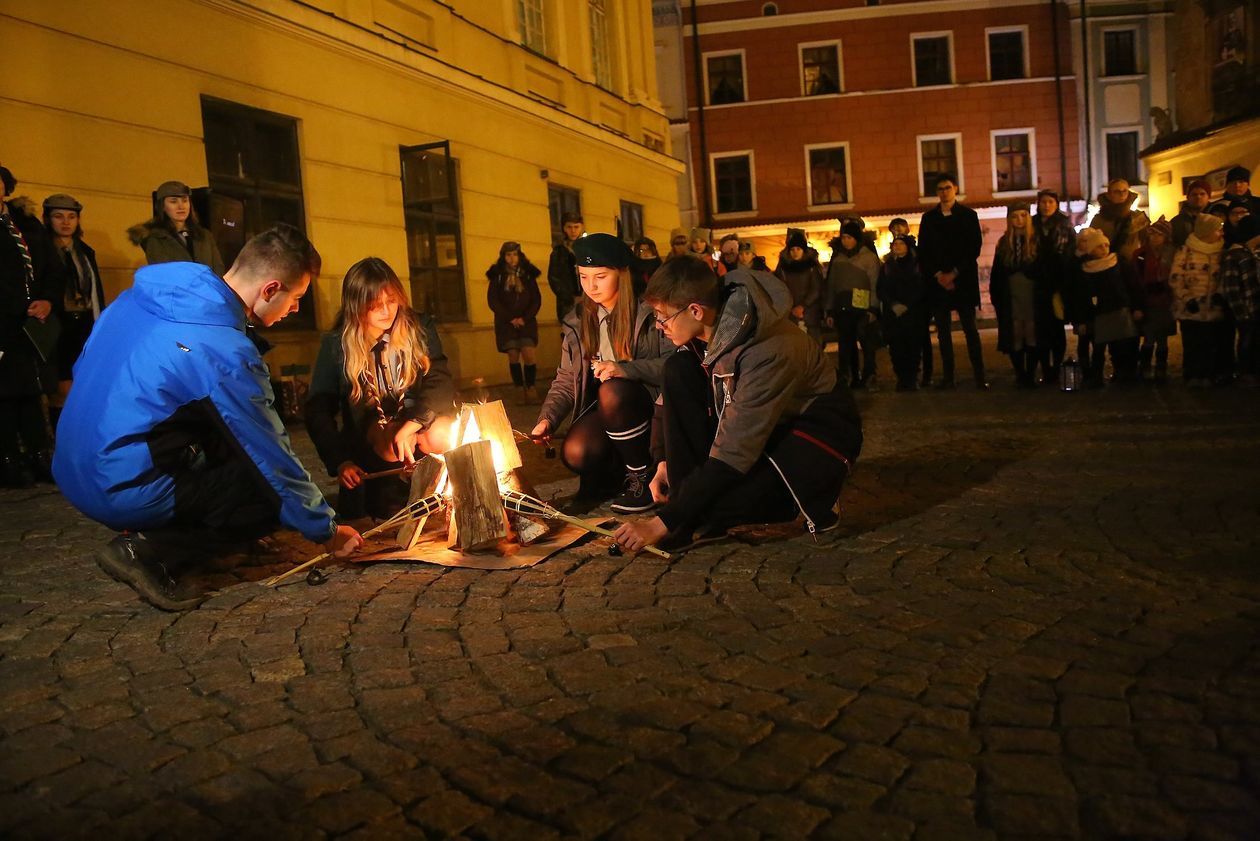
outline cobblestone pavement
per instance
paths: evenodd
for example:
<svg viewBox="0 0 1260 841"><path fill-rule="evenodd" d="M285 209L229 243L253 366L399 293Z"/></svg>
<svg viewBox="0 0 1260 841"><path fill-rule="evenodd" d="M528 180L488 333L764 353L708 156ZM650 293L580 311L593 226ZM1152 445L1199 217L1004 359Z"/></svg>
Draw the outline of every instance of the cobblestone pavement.
<svg viewBox="0 0 1260 841"><path fill-rule="evenodd" d="M670 564L648 557L611 557L598 542L576 547L528 571L488 572L396 565L335 569L328 584L271 590L237 582L184 616L155 612L97 570L89 554L110 535L72 512L53 490L0 494L0 837L15 838L269 837L671 838L1014 839L1042 838L1249 839L1260 837L1260 518L1257 488L1260 392L1188 392L1178 385L1075 395L1017 392L999 375L994 390L865 395L868 447L846 492L842 530L823 539L710 545ZM526 455L540 478L559 475L535 450ZM278 569L275 565L237 570L247 580Z"/></svg>

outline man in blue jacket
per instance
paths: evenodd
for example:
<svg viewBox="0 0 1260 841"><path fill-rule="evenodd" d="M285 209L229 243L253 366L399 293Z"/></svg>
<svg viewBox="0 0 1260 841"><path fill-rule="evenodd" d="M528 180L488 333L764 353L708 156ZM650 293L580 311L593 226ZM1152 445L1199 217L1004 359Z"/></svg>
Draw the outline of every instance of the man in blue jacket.
<svg viewBox="0 0 1260 841"><path fill-rule="evenodd" d="M174 577L179 567L193 562L193 546L261 537L281 522L341 558L356 550L362 539L352 527L336 525L333 511L296 457L274 406L268 368L261 358L267 344L253 334L253 326L272 326L295 310L320 268L320 256L296 227L280 225L249 240L223 279L206 266L190 262L161 263L137 270L134 285L103 313L74 369L76 382L59 421L53 471L62 493L85 515L123 533L97 554L98 564L111 576L130 585L149 603L166 610L191 609L201 599L180 597Z"/></svg>

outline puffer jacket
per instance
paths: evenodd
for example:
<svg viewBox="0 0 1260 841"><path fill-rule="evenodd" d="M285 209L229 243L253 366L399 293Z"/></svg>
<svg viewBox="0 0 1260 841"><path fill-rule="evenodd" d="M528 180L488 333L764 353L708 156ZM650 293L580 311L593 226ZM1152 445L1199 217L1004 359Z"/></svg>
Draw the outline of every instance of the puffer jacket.
<svg viewBox="0 0 1260 841"><path fill-rule="evenodd" d="M808 248L800 261L792 261L789 257L786 249L780 254L775 275L786 284L791 295L792 306L802 306L804 310L802 320L807 328L820 328L822 323L822 292L824 277L817 251L812 248Z"/></svg>
<svg viewBox="0 0 1260 841"><path fill-rule="evenodd" d="M861 424L855 401L847 389L837 390L836 366L828 361L821 347L787 319L792 297L784 283L768 273L739 270L727 274L722 306L702 364L711 381L717 429L706 463L687 481L685 493L677 494L657 513L668 526L697 523L712 500L728 489L762 457L775 427L788 421L800 433L845 456L848 462L856 460L861 444ZM787 473L784 478L790 488L795 477ZM801 500L808 507L825 501Z"/></svg>
<svg viewBox="0 0 1260 841"><path fill-rule="evenodd" d="M149 445L156 429L204 419L231 436L246 454L278 505L280 522L316 542L327 542L335 532L334 513L296 456L275 408L269 373L255 341L247 334L244 306L234 291L208 268L188 261L138 269L133 287L123 293L101 314L74 369L75 383L60 418L52 473L63 495L85 515L112 528L140 530L169 524L175 511L175 478Z"/></svg>
<svg viewBox="0 0 1260 841"><path fill-rule="evenodd" d="M574 422L594 405L593 397L587 393L587 385L590 374L587 349L581 343L578 318L576 306L562 321L563 335L560 363L553 381L540 409L539 420L548 420L552 431L557 431L566 419ZM666 356L675 351L674 345L657 329L652 308L641 302L637 308L634 324L634 359L618 362L628 379L639 382L646 386L653 400L659 395L662 373Z"/></svg>
<svg viewBox="0 0 1260 841"><path fill-rule="evenodd" d="M1228 306L1221 289L1219 276L1223 246L1222 242L1207 244L1192 233L1174 257L1169 279L1174 298L1174 315L1180 320L1216 322L1224 319Z"/></svg>
<svg viewBox="0 0 1260 841"><path fill-rule="evenodd" d="M1131 209L1139 194L1131 190L1122 204L1112 203L1105 192L1098 195L1097 200L1100 209L1091 221L1090 226L1102 231L1109 241L1112 251L1125 261L1130 261L1133 254L1141 244L1141 231L1151 223L1144 211Z"/></svg>
<svg viewBox="0 0 1260 841"><path fill-rule="evenodd" d="M191 228L192 256L179 238L165 227L146 222L129 228L127 233L132 243L142 248L149 265L173 262L195 262L208 267L221 277L226 269L216 243L208 230L203 227Z"/></svg>

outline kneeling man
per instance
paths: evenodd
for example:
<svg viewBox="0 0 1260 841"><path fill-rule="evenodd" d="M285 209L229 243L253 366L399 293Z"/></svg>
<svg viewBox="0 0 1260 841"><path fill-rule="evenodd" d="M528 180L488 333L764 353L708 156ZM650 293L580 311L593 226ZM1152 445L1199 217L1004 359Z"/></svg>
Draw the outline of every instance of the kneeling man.
<svg viewBox="0 0 1260 841"><path fill-rule="evenodd" d="M274 405L269 373L261 357L267 343L253 334L254 325L271 326L295 310L320 270L320 257L306 237L293 226L280 225L249 240L224 278L192 261L157 264L137 270L134 285L104 311L74 369L76 380L59 421L53 473L64 496L89 517L123 533L97 554L98 564L111 576L132 586L147 602L166 610L190 609L201 600L178 596L175 572L227 541L257 539L282 523L343 558L362 542L354 528L335 524L334 513L294 453Z"/></svg>
<svg viewBox="0 0 1260 841"><path fill-rule="evenodd" d="M664 504L655 517L624 524L617 532L618 542L634 552L648 544L675 551L741 524L790 521L801 514L810 533L834 527L838 519L834 508L844 481L862 446L861 419L850 391L837 384L836 372L817 343L788 319L793 300L783 282L763 271L740 269L727 272L721 284L704 262L689 256L668 261L652 276L643 299L654 309L658 326L679 350L664 363L661 426L664 451L652 484L653 497Z"/></svg>

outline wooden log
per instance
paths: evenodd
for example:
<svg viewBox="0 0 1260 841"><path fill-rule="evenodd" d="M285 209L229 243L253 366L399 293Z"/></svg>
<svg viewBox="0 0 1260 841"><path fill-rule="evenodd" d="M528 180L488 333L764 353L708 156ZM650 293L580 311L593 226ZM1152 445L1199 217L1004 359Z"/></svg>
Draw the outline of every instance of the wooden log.
<svg viewBox="0 0 1260 841"><path fill-rule="evenodd" d="M445 468L444 462L435 457L426 457L419 462L412 473L408 503L412 504L435 493L442 472ZM428 518L428 514L404 524L397 535L397 544L401 549L411 550L419 540Z"/></svg>
<svg viewBox="0 0 1260 841"><path fill-rule="evenodd" d="M555 530L555 522L542 517L532 516L513 511L508 511L508 519L521 545L529 545L546 536ZM524 474L522 468L518 468L500 476L505 488L536 497L537 493L532 484Z"/></svg>
<svg viewBox="0 0 1260 841"><path fill-rule="evenodd" d="M491 444L488 440L477 440L452 449L445 454L450 489L450 507L453 512L451 534L447 544L463 551L473 551L494 546L508 534L508 527L498 483Z"/></svg>
<svg viewBox="0 0 1260 841"><path fill-rule="evenodd" d="M465 404L464 409L470 410L475 419L479 438L490 441L493 447L497 472L501 473L520 468L523 464L511 424L502 401L497 400L484 403L472 404Z"/></svg>

